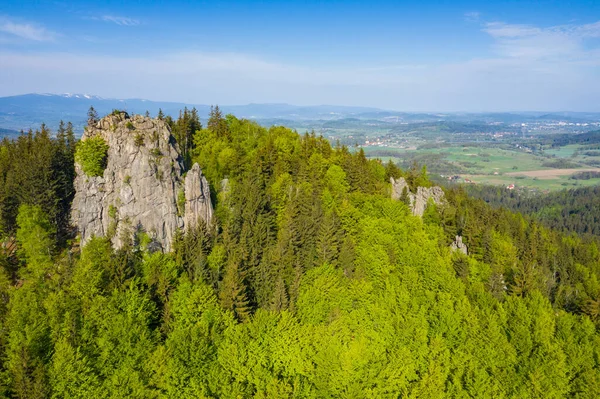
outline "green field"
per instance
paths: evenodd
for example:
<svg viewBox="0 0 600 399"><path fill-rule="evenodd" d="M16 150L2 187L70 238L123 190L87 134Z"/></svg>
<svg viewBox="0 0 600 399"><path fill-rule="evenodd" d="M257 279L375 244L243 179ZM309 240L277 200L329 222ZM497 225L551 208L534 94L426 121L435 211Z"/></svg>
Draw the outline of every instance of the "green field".
<svg viewBox="0 0 600 399"><path fill-rule="evenodd" d="M572 144L558 148L547 149L543 152L547 155L554 156L554 157L568 159L569 161L594 166L600 166L600 150L594 149L576 144Z"/></svg>
<svg viewBox="0 0 600 399"><path fill-rule="evenodd" d="M409 157L429 155L439 155L444 161L458 166L465 169L467 173L489 174L505 172L544 169L542 163L548 159L523 152L513 151L497 148L465 147L451 147L440 149L417 149L411 150L395 148L385 148L385 152L394 152L394 156L378 156L382 150L380 147L364 147L365 154L369 157L378 157L384 159L391 159L401 161Z"/></svg>
<svg viewBox="0 0 600 399"><path fill-rule="evenodd" d="M543 179L527 177L499 175L494 176L486 175L465 175L464 177L468 178L479 184L486 184L507 186L511 184L514 184L516 188L536 189L541 191L548 190L552 191L557 190L584 187L589 186L600 185L600 179L578 180L570 179L569 176L563 176L551 179Z"/></svg>
<svg viewBox="0 0 600 399"><path fill-rule="evenodd" d="M459 147L446 149L443 152L450 154L445 157L450 162L456 163L464 165L473 172L480 174L492 174L495 172L501 173L505 172L544 169L542 164L545 159L522 152L510 151L502 149L492 148Z"/></svg>
<svg viewBox="0 0 600 399"><path fill-rule="evenodd" d="M577 144L571 144L573 145L569 145L557 148L553 148L544 150L544 153L548 155L564 158L568 158L572 156L581 146Z"/></svg>
<svg viewBox="0 0 600 399"><path fill-rule="evenodd" d="M576 164L572 168L590 168L583 161L590 158L575 153L581 149L579 145L572 145L554 149L548 150L542 155L537 155L523 150L494 147L464 146L441 148L425 148L417 149L413 145L411 149L387 147L363 147L367 157L380 158L385 161L391 160L405 166L414 160L421 164L426 164L430 173L442 176L455 175L461 176L461 181L468 178L477 184L487 184L507 186L513 184L518 188L540 190L556 190L596 185L600 185L600 179L579 180L571 179L570 175L537 177L506 175L510 173L543 170L562 170L549 167L545 163L563 159Z"/></svg>

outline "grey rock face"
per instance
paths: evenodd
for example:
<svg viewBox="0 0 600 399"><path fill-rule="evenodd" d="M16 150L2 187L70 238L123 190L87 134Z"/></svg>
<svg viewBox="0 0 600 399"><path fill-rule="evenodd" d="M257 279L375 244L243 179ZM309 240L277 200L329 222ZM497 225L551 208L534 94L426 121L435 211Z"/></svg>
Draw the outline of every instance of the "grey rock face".
<svg viewBox="0 0 600 399"><path fill-rule="evenodd" d="M468 254L468 249L466 245L467 244L464 244L462 240L462 236L458 235L457 235L454 240L450 247L452 251L459 251L466 255Z"/></svg>
<svg viewBox="0 0 600 399"><path fill-rule="evenodd" d="M423 215L428 203L429 199L433 199L433 202L437 205L443 204L444 196L444 191L439 187L435 186L430 188L422 187L418 187L417 192L414 196L412 204L413 215L419 216Z"/></svg>
<svg viewBox="0 0 600 399"><path fill-rule="evenodd" d="M175 232L179 229L183 230L197 222L199 216L209 224L213 214L208 184L198 165L194 165L184 180L182 176L184 171L181 154L168 126L164 121L136 115L130 118L125 112L104 117L94 126L87 128L81 140L100 135L108 144L107 165L102 176L92 177L86 175L80 165L76 163L75 195L72 206L72 222L78 229L83 245L93 236L110 236L114 247L119 248L137 232L145 232L153 241L153 247L169 252ZM185 204L180 202L185 195Z"/></svg>
<svg viewBox="0 0 600 399"><path fill-rule="evenodd" d="M402 195L404 190L406 189L410 199L410 190L408 185L405 179L401 177L397 179L397 180L392 177L390 177L390 181L392 185L392 199L394 200L398 200L400 199Z"/></svg>
<svg viewBox="0 0 600 399"><path fill-rule="evenodd" d="M394 179L393 177L390 177L390 181L392 185L392 199L397 200L401 198L405 189L409 200L409 205L414 216L422 216L431 198L436 205L440 205L444 204L445 200L444 192L440 187L436 186L428 188L426 187L418 187L416 194L411 192L405 179L403 178Z"/></svg>
<svg viewBox="0 0 600 399"><path fill-rule="evenodd" d="M213 210L210 199L210 190L206 179L203 175L197 162L187 173L185 179L185 228L188 229L196 227L200 218L208 222L213 219Z"/></svg>

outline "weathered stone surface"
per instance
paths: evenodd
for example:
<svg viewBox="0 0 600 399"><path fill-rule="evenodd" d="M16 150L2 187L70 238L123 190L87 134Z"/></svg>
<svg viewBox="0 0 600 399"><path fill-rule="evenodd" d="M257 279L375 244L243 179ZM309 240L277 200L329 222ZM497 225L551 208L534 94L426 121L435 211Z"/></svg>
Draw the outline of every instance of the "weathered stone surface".
<svg viewBox="0 0 600 399"><path fill-rule="evenodd" d="M185 180L185 228L188 229L196 227L200 218L205 221L212 221L213 214L213 210L210 199L210 189L206 179L203 175L199 166L196 162L186 175Z"/></svg>
<svg viewBox="0 0 600 399"><path fill-rule="evenodd" d="M445 201L444 191L438 186L428 188L426 187L418 187L416 193L411 192L405 179L401 177L397 179L390 177L390 181L392 185L392 199L397 200L401 199L405 189L408 197L410 207L414 216L422 216L430 199L437 205L442 205Z"/></svg>
<svg viewBox="0 0 600 399"><path fill-rule="evenodd" d="M411 202L412 206L413 215L419 216L423 215L428 203L431 198L436 205L442 205L444 200L444 193L442 189L437 186L428 188L424 187L418 187L417 192L413 197Z"/></svg>
<svg viewBox="0 0 600 399"><path fill-rule="evenodd" d="M466 245L467 244L464 244L462 240L462 236L458 235L457 235L454 240L450 247L452 251L459 251L466 255L468 254L468 249Z"/></svg>
<svg viewBox="0 0 600 399"><path fill-rule="evenodd" d="M402 195L405 188L409 194L410 192L407 182L403 177L397 179L397 180L392 177L390 177L390 181L392 185L392 199L397 200L399 200L402 196Z"/></svg>
<svg viewBox="0 0 600 399"><path fill-rule="evenodd" d="M81 140L100 135L109 146L106 169L101 177L91 177L86 175L76 162L75 196L72 207L72 222L78 229L83 245L93 236L110 236L114 247L119 248L137 232L145 232L152 238L154 247L169 252L175 232L179 229L185 229L187 224L194 225L200 216L210 224L213 213L208 185L198 165L194 166L184 181L182 175L184 171L181 154L167 124L163 121L139 115L130 117L125 113L107 115L94 126L87 128ZM180 195L188 186L190 193L185 192L185 218L178 206Z"/></svg>

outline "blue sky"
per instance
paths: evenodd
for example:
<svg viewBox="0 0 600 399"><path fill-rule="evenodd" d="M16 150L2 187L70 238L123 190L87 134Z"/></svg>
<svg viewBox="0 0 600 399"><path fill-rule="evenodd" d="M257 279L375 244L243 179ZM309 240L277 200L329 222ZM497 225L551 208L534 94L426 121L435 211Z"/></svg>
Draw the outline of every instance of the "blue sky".
<svg viewBox="0 0 600 399"><path fill-rule="evenodd" d="M111 98L138 98L206 104L234 104L283 102L303 105L326 104L371 106L406 111L499 111L544 110L600 111L600 1L423 1L410 3L399 1L213 1L209 2L189 1L54 1L0 0L0 96L37 92L94 94Z"/></svg>

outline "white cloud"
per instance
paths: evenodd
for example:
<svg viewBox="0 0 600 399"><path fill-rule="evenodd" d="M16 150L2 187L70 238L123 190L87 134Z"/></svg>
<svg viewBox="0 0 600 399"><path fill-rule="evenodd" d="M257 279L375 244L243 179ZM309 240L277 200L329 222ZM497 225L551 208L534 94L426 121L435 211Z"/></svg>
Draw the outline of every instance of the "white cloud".
<svg viewBox="0 0 600 399"><path fill-rule="evenodd" d="M600 21L597 22L583 25L578 27L577 30L580 36L585 38L587 37L591 37L596 38L600 37Z"/></svg>
<svg viewBox="0 0 600 399"><path fill-rule="evenodd" d="M0 17L0 32L1 32L24 39L34 41L54 41L57 36L57 34L41 26L30 23L23 23L15 22L5 17Z"/></svg>
<svg viewBox="0 0 600 399"><path fill-rule="evenodd" d="M554 58L571 59L586 57L591 53L584 46L587 39L600 37L600 21L595 23L580 25L560 25L543 28L527 25L508 24L503 22L489 22L484 24L483 31L490 35L496 41L495 48L501 56L540 59Z"/></svg>
<svg viewBox="0 0 600 399"><path fill-rule="evenodd" d="M531 27L527 25L523 25L507 24L503 22L489 22L484 25L485 26L484 31L491 35L492 37L497 38L515 38L534 35L542 33L541 29L535 27Z"/></svg>
<svg viewBox="0 0 600 399"><path fill-rule="evenodd" d="M471 11L473 12L468 12L464 14L464 17L466 21L471 22L475 22L479 21L480 17L481 17L481 13L476 11Z"/></svg>
<svg viewBox="0 0 600 399"><path fill-rule="evenodd" d="M103 15L103 16L95 18L93 19L101 20L101 21L114 23L121 26L136 26L140 24L139 20L127 17L110 15Z"/></svg>

